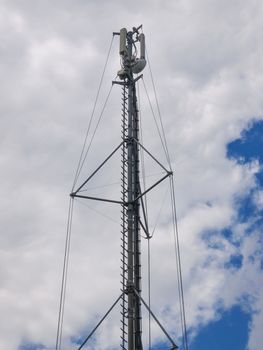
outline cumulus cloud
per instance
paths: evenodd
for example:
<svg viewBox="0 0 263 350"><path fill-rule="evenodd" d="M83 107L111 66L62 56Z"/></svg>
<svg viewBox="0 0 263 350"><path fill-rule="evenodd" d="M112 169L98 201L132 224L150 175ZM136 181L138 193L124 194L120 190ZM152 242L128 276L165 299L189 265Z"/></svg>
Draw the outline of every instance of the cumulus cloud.
<svg viewBox="0 0 263 350"><path fill-rule="evenodd" d="M3 321L0 328L0 348L17 349L24 343L37 343L52 349L55 340L68 199L76 166L112 33L124 26L128 28L143 23L147 39L147 48L155 80L173 165L175 178L187 317L189 327L193 332L216 317L219 308L229 308L237 302L253 312L249 348L257 350L262 322L262 294L259 289L262 278L257 247L260 235L252 222L240 223L237 213L237 200L255 188L254 201L262 208L262 192L256 188L255 175L260 169L256 162L249 165L241 164L227 158L227 143L238 137L253 120L262 118L262 15L262 6L256 1L234 3L210 1L152 1L124 3L120 1L101 2L63 1L51 2L10 0L1 2L0 26L1 44L1 155L1 271L0 304ZM86 334L87 330L119 294L119 208L87 203L88 208L77 201L75 207L66 308L64 326L65 346L69 345L71 336ZM169 212L164 208L152 242L153 309L174 334L179 328L178 307L175 279L166 279L168 275L175 276L172 230ZM114 88L110 100L110 108L106 109L98 135L82 173L82 178L92 171L117 143L119 130L120 92ZM140 86L142 118L145 146L161 160L163 155L142 84ZM114 42L100 100L101 105L119 68L118 43ZM242 266L229 268L229 258L237 254L242 255ZM104 169L112 183L119 182L118 172L110 172L110 167ZM152 194L152 203L166 192L165 183L162 188ZM145 71L145 82L152 98L153 94L149 72ZM112 344L118 343L118 329L114 325L113 334ZM226 227L232 231L231 241L221 233ZM152 218L156 217L160 206L152 205ZM103 172L97 181L104 186ZM106 324L103 328L108 335L110 324ZM155 341L161 339L156 327ZM148 286L144 283L144 292L146 296ZM152 167L149 175L157 170ZM113 159L115 169L118 160ZM169 196L163 202L169 203Z"/></svg>

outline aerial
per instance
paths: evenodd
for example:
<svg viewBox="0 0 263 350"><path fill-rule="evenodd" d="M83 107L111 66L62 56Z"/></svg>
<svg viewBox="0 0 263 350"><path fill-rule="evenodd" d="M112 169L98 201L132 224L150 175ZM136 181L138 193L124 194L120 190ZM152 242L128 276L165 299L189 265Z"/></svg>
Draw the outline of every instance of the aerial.
<svg viewBox="0 0 263 350"><path fill-rule="evenodd" d="M136 26L145 33L147 54L143 81L138 84L139 106L158 99L156 106L141 107L144 146L159 160L166 159L158 135L150 118L151 110L161 114L174 179L184 296L185 317L189 349L261 350L261 331L263 324L263 246L262 242L263 184L263 144L262 53L263 5L257 1L143 1L18 1L8 0L0 3L1 29L1 157L1 197L0 308L1 312L0 335L0 348L14 350L55 350L68 208L77 166L87 129L96 130L97 134L80 175L83 181L117 145L121 130L121 87L112 86L120 69L119 42L112 34ZM120 289L120 238L114 233L120 231L120 212L102 203L100 207L77 198L73 220L61 349L77 349L81 342L114 300ZM150 196L149 213L154 219L150 229L152 233L152 309L181 347L178 301L172 239L168 234L172 226L171 216L161 205L170 201L165 183L160 192ZM105 321L102 331L88 348L115 349L119 340L119 328L111 321ZM89 189L97 197L120 181L115 158L102 175ZM151 348L157 350L167 349L167 345L153 326ZM159 171L146 157L152 173L146 175L147 184L152 184ZM145 281L141 292L145 299L149 287ZM142 236L142 248L148 249L146 240ZM147 278L147 267L141 273ZM89 125L92 114L96 119ZM96 96L99 86L102 94ZM147 263L147 254L141 259Z"/></svg>

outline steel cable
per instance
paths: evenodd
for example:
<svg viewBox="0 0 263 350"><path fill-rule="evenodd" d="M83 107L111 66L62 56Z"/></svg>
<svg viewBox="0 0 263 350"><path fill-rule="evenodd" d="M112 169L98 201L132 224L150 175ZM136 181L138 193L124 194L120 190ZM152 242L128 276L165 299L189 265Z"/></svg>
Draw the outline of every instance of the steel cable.
<svg viewBox="0 0 263 350"><path fill-rule="evenodd" d="M169 164L170 166L169 159L169 155L168 157L167 152L164 141L162 137L162 135L158 124L157 121L156 117L148 92L144 79L142 77L143 84L147 98L152 114L154 119L157 130L161 143L163 147L163 148L167 161Z"/></svg>
<svg viewBox="0 0 263 350"><path fill-rule="evenodd" d="M173 221L173 225L174 243L176 259L177 271L178 284L179 292L179 299L181 320L182 332L182 337L185 350L188 350L188 343L186 323L183 286L182 273L180 253L179 236L178 231L177 214L176 212L175 193L173 177L172 175L170 178L171 201ZM163 124L162 117L157 96L157 94L150 63L148 52L146 52L152 84L156 103L158 114L160 124L162 133L160 132L159 127L157 123L155 115L154 116L152 105L151 108L159 135L164 149L165 155L166 155L170 170L172 171L171 161L169 153ZM148 100L149 100L149 96L146 92Z"/></svg>
<svg viewBox="0 0 263 350"><path fill-rule="evenodd" d="M169 186L170 185L168 185L165 192L162 200L161 205L158 212L156 216L156 218L153 228L152 232L150 236L152 238L154 234L160 218L161 214L162 211L164 206L166 197L168 192Z"/></svg>
<svg viewBox="0 0 263 350"><path fill-rule="evenodd" d="M110 216L105 214L101 211L94 208L95 207L90 206L85 202L79 201L81 200L76 200L76 202L83 206L84 206L88 208L92 211L98 214L114 223L119 225L119 222Z"/></svg>
<svg viewBox="0 0 263 350"><path fill-rule="evenodd" d="M173 222L174 247L175 251L177 266L177 274L179 293L180 313L181 317L182 335L183 342L184 348L186 350L188 350L188 342L185 311L184 294L183 286L182 271L181 265L180 248L179 239L178 226L176 206L175 197L175 193L174 182L173 177L170 177L171 200Z"/></svg>
<svg viewBox="0 0 263 350"><path fill-rule="evenodd" d="M147 240L147 259L148 287L148 301L149 309L151 309L151 266L150 245L150 236ZM142 170L143 190L145 193L146 189L146 182L145 163L144 152L143 152L141 147L140 146L141 163ZM140 140L143 145L143 136L142 132L143 128L142 129L141 106L140 92L139 83L138 86L138 94L139 108L140 136ZM149 350L151 349L151 314L149 310L148 315L148 338ZM145 194L145 205L146 219L148 222L148 209L147 198L147 194Z"/></svg>
<svg viewBox="0 0 263 350"><path fill-rule="evenodd" d="M147 242L147 255L148 277L148 301L149 309L150 311L151 309L151 254L150 243L150 239L148 239ZM149 312L148 317L149 329L148 334L149 350L151 349L151 314L149 310Z"/></svg>
<svg viewBox="0 0 263 350"><path fill-rule="evenodd" d="M93 119L97 104L101 89L104 77L110 54L111 50L113 44L114 36L112 36L108 52L104 66L99 84L93 108L84 140L84 141L82 149L78 163L74 179L72 189L72 193L73 191L80 173L81 169L83 165L82 159L86 146L86 145L90 130Z"/></svg>
<svg viewBox="0 0 263 350"><path fill-rule="evenodd" d="M146 54L149 67L150 75L154 93L157 109L161 127L163 139L164 144L165 152L170 169L170 171L172 171L171 162L167 144L167 142L164 129L161 113L159 104L157 96L156 88L153 77L150 61L149 56L147 51L146 49Z"/></svg>
<svg viewBox="0 0 263 350"><path fill-rule="evenodd" d="M68 271L69 255L70 248L71 234L72 224L74 199L71 196L70 199L68 212L68 216L67 223L65 248L64 252L63 269L62 275L61 290L60 295L59 312L57 328L56 343L56 350L60 350L61 348L62 331L63 325L64 315L65 299L66 293L67 275Z"/></svg>
<svg viewBox="0 0 263 350"><path fill-rule="evenodd" d="M80 173L86 160L88 154L92 144L94 138L101 120L107 104L113 87L113 85L111 85L111 86L105 101L101 112L99 116L98 120L92 135L88 146L84 156L82 152L82 160L81 158L80 164L78 168L78 173L77 171L76 176L73 184L72 191L73 192Z"/></svg>
<svg viewBox="0 0 263 350"><path fill-rule="evenodd" d="M141 147L140 146L140 151L142 168L142 172L143 188L144 192L146 189L146 178L145 167L145 163L144 152L143 152ZM141 108L141 103L140 92L139 83L138 85L138 94L139 110L139 114L140 132L140 139L142 146L143 144L143 136L142 132L143 128L142 127ZM148 221L148 214L147 195L145 195L145 201L146 217Z"/></svg>

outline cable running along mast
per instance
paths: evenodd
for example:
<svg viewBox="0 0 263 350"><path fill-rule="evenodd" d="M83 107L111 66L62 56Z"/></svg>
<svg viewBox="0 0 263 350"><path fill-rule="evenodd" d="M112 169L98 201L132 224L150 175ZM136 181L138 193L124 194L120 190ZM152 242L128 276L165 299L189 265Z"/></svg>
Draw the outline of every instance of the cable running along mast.
<svg viewBox="0 0 263 350"><path fill-rule="evenodd" d="M71 194L71 198L82 198L113 203L121 205L122 220L121 225L121 240L122 254L121 259L122 263L121 270L121 294L79 347L81 350L103 321L120 300L121 306L121 350L143 350L142 339L142 307L145 307L151 316L161 329L171 345L169 349L177 349L178 347L144 300L141 295L141 235L139 231L143 230L147 240L151 238L148 228L146 198L146 194L165 179L172 176L172 172L162 165L140 142L139 135L139 113L137 103L136 84L143 74L139 75L146 65L145 52L145 37L141 30L142 26L128 31L124 28L113 35L118 35L120 40L119 51L121 57L122 67L117 73L118 79L112 85L120 85L122 89L122 138L121 142L89 177L75 190ZM113 155L120 149L121 153L121 172L122 182L121 187L122 199L100 198L87 195L83 195L82 189L96 174ZM142 188L140 182L140 150L147 153L161 168L164 173L161 178L148 188ZM140 57L138 57L138 45L140 49Z"/></svg>

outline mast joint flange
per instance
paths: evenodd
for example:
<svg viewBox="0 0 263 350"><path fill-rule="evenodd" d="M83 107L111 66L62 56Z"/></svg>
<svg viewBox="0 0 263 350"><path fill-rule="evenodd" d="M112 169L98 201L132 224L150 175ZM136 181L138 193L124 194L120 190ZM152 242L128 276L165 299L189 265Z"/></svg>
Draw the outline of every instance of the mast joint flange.
<svg viewBox="0 0 263 350"><path fill-rule="evenodd" d="M135 294L135 292L134 283L132 282L128 282L125 291L124 289L124 293L128 295L129 294Z"/></svg>

